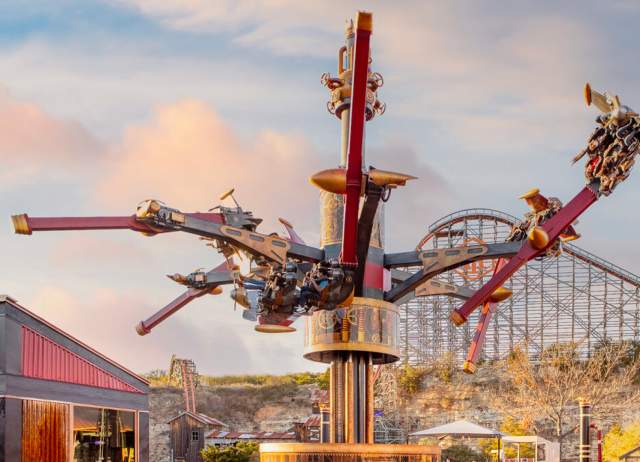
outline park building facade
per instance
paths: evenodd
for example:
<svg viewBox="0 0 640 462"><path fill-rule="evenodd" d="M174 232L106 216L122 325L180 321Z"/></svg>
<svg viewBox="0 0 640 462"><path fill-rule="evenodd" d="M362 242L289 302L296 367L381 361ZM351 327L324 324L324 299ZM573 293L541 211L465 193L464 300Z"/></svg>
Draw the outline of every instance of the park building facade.
<svg viewBox="0 0 640 462"><path fill-rule="evenodd" d="M90 462L108 460L112 462L149 462L148 382L20 305L9 296L0 295L0 460L28 462Z"/></svg>

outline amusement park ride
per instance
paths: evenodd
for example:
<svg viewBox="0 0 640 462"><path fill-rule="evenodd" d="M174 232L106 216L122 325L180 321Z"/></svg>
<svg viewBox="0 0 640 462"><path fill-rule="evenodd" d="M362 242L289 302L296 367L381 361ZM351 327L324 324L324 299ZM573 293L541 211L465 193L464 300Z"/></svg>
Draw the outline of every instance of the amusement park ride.
<svg viewBox="0 0 640 462"><path fill-rule="evenodd" d="M232 189L220 199L232 198L235 207L219 206L205 213L186 213L154 200L141 202L133 216L66 218L12 216L16 233L29 234L35 231L128 229L150 236L170 232L187 232L203 238L224 256L225 261L211 271L169 276L188 290L136 327L140 335L148 334L153 328L194 299L207 294L220 294L222 285L234 285L230 296L245 309L243 318L256 322L255 329L261 332L290 332L297 317L306 316L305 358L331 363L331 431L327 441L338 443L372 443L373 387L372 365L395 362L398 358L396 336L398 313L395 304L414 294L425 296L446 293L466 301L451 313L451 320L460 327L477 308L483 310L463 370L474 373L489 322L498 304L512 294L502 285L525 263L534 258L550 258L562 251L562 242L579 238L573 226L577 218L602 196L609 195L629 174L640 145L640 116L621 104L618 97L599 93L585 86L585 98L602 112L586 147L573 160L588 156L585 168L586 186L564 206L557 198L545 198L536 188L521 196L532 210L513 228L506 242L385 254L382 236L384 206L394 189L405 185L414 176L364 166L364 125L386 109L376 93L383 84L383 76L371 70L370 44L372 14L360 12L354 25L347 25L345 45L338 52L338 76L322 75L322 82L330 92L329 112L340 120L342 136L340 166L314 174L309 181L320 189L322 233L320 248L306 244L287 221L280 218L288 237L258 231L261 220L235 202ZM430 284L432 277L478 260L498 259L492 278L474 293L464 288L448 288ZM422 270L401 280L390 278L392 268L421 265ZM233 255L246 255L251 261L250 273L241 275Z"/></svg>

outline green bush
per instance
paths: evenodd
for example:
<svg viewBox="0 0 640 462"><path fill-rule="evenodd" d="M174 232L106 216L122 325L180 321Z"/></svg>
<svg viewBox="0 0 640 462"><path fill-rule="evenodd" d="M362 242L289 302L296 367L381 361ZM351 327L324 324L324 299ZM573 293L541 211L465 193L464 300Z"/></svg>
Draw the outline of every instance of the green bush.
<svg viewBox="0 0 640 462"><path fill-rule="evenodd" d="M322 373L318 374L317 379L317 384L320 389L325 390L329 390L330 386L330 368L328 368Z"/></svg>
<svg viewBox="0 0 640 462"><path fill-rule="evenodd" d="M424 370L420 368L412 366L408 364L404 364L400 369L398 377L398 384L401 392L407 396L413 395L419 391L421 382L424 375Z"/></svg>
<svg viewBox="0 0 640 462"><path fill-rule="evenodd" d="M201 451L201 456L204 462L252 462L257 459L259 446L254 442L240 442L233 446L223 446L219 447L215 446L208 446Z"/></svg>
<svg viewBox="0 0 640 462"><path fill-rule="evenodd" d="M310 385L315 384L322 387L326 379L323 373L300 372L281 375L238 375L212 376L200 375L200 383L207 386L216 386L247 385L259 386L280 385Z"/></svg>
<svg viewBox="0 0 640 462"><path fill-rule="evenodd" d="M168 374L166 370L156 369L151 371L143 376L150 382L151 386L167 386L169 382L168 379Z"/></svg>
<svg viewBox="0 0 640 462"><path fill-rule="evenodd" d="M441 461L460 462L480 462L485 460L485 456L481 453L477 452L470 448L461 444L457 444L442 450L441 457Z"/></svg>

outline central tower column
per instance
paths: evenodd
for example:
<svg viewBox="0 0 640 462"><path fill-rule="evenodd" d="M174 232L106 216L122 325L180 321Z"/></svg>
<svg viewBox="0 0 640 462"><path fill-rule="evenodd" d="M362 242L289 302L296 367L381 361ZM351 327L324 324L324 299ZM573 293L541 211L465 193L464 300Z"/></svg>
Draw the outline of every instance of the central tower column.
<svg viewBox="0 0 640 462"><path fill-rule="evenodd" d="M304 358L330 364L330 409L329 442L336 443L374 443L373 372L374 365L388 364L397 361L399 357L397 338L399 322L399 313L395 305L384 301L370 298L355 297L349 307L341 308L331 311L318 311L308 318L305 327L305 343Z"/></svg>
<svg viewBox="0 0 640 462"><path fill-rule="evenodd" d="M374 443L373 392L373 365L396 361L398 357L395 344L396 333L393 327L388 324L397 314L393 305L382 302L383 288L383 242L381 222L383 208L379 206L371 235L370 246L366 261L358 263L374 270L366 272L362 292L357 294L351 307L339 309L332 313L326 312L316 313L308 320L305 358L330 363L330 431L328 441L335 443ZM322 82L331 91L331 98L328 104L329 111L340 120L340 168L346 168L348 160L349 136L354 70L355 37L353 21L348 21L345 31L345 44L338 51L337 77L323 74ZM327 258L339 259L343 239L345 196L321 191L321 244ZM382 84L382 77L368 69L364 112L366 121L383 112L385 107L377 98L377 90ZM370 15L365 13L361 18L359 13L357 28L361 21L370 22ZM361 169L365 172L363 155ZM397 326L397 319L391 323Z"/></svg>

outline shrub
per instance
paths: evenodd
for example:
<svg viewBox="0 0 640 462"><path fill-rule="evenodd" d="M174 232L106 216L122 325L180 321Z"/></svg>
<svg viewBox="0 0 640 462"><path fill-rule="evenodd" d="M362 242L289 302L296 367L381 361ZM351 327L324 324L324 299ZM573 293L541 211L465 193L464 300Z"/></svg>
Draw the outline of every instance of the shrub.
<svg viewBox="0 0 640 462"><path fill-rule="evenodd" d="M254 442L240 442L232 446L223 446L219 447L215 446L208 446L201 451L201 456L204 462L251 462L257 459L259 445Z"/></svg>
<svg viewBox="0 0 640 462"><path fill-rule="evenodd" d="M442 450L441 457L441 461L460 462L479 462L485 460L485 456L464 445L460 444L457 444Z"/></svg>

